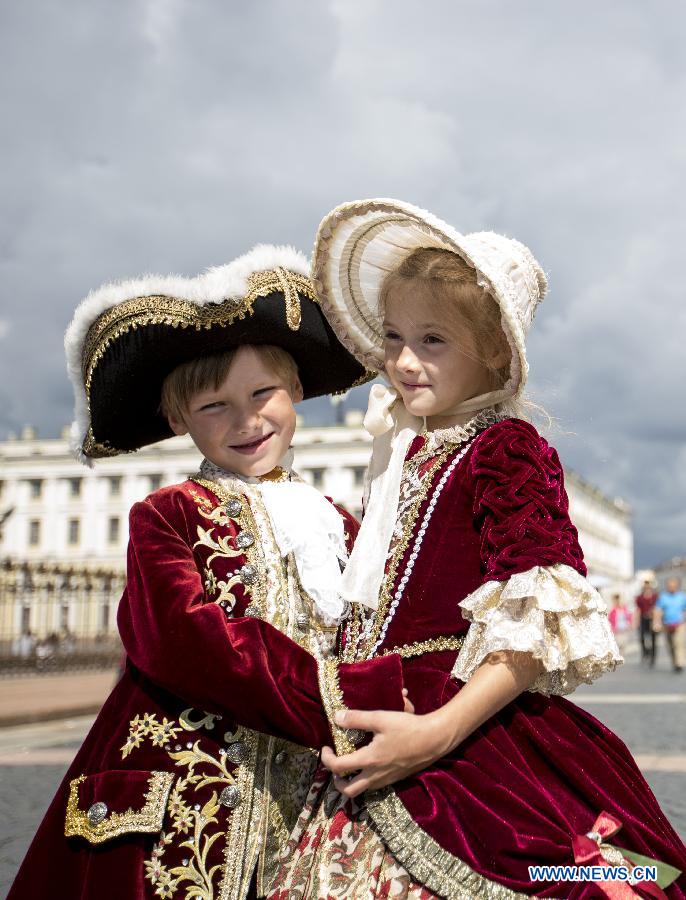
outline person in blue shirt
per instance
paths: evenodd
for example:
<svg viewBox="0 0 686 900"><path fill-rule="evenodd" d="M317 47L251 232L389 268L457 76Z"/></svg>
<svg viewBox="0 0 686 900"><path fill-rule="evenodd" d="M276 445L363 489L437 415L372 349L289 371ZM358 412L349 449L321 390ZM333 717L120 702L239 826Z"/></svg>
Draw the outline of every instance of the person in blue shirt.
<svg viewBox="0 0 686 900"><path fill-rule="evenodd" d="M675 672L682 672L684 667L684 631L686 627L686 593L680 590L680 581L676 578L669 578L666 583L666 589L660 593L656 605L663 629L666 635L669 650L673 666Z"/></svg>

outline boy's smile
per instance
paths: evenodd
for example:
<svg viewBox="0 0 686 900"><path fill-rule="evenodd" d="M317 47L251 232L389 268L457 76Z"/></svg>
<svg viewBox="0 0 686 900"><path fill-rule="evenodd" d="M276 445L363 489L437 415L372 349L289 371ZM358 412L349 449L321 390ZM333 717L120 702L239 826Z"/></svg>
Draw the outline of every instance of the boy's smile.
<svg viewBox="0 0 686 900"><path fill-rule="evenodd" d="M170 428L177 434L189 433L196 446L208 460L227 471L246 476L259 477L268 473L277 466L290 447L296 424L294 403L302 399L302 388L299 381L289 384L266 364L263 358L247 345L238 350L226 377L219 387L200 390L192 396L183 421L169 417Z"/></svg>

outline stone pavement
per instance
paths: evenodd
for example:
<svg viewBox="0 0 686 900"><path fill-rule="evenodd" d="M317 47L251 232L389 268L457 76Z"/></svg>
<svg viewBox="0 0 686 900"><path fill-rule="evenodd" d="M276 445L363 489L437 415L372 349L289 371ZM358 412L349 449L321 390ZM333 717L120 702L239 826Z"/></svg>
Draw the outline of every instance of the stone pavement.
<svg viewBox="0 0 686 900"><path fill-rule="evenodd" d="M633 752L667 816L682 837L686 837L686 674L676 675L667 668L666 653L661 656L655 671L642 667L633 647L627 655L627 663L616 672L603 678L593 686L583 686L572 698L619 734ZM92 723L92 715L0 729L0 897L4 895L36 829L67 767ZM65 695L66 682L55 679L51 693L57 700ZM6 680L2 685L3 693L8 684Z"/></svg>
<svg viewBox="0 0 686 900"><path fill-rule="evenodd" d="M43 722L48 720L95 713L99 710L115 683L116 671L112 669L98 671L7 677L0 679L0 728L32 722Z"/></svg>

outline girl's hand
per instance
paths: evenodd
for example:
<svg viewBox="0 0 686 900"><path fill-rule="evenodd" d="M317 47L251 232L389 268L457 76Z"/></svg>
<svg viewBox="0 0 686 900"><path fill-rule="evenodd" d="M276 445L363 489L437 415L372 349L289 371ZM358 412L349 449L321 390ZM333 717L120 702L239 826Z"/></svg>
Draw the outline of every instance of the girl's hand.
<svg viewBox="0 0 686 900"><path fill-rule="evenodd" d="M348 710L336 713L336 722L340 727L360 729L374 734L370 744L352 753L337 758L329 747L322 750L322 763L334 773L335 786L344 795L354 797L366 790L378 789L422 770L458 746L479 727L530 686L543 670L542 663L530 654L510 651L499 651L488 655L469 680L448 703L433 712L422 715L383 711L372 712ZM352 772L358 773L347 779L342 777Z"/></svg>
<svg viewBox="0 0 686 900"><path fill-rule="evenodd" d="M417 715L408 712L368 711L348 711L336 713L336 722L340 727L360 729L375 734L370 744L350 754L337 757L331 748L325 747L322 751L322 762L334 775L334 784L341 793L349 797L355 797L367 790L375 790L395 782L423 769L447 753L452 748L451 735L437 714ZM344 778L350 772L358 772L353 777Z"/></svg>
<svg viewBox="0 0 686 900"><path fill-rule="evenodd" d="M414 706L409 698L409 694L407 689L403 687L402 692L404 707L404 712L414 714L415 710Z"/></svg>

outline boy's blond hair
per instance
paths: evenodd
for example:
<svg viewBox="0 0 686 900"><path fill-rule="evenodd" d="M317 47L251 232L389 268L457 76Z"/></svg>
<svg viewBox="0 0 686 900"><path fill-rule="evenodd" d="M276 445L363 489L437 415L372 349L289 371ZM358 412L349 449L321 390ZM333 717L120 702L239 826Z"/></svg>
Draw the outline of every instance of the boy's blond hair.
<svg viewBox="0 0 686 900"><path fill-rule="evenodd" d="M227 376L239 348L233 348L220 353L199 357L176 367L164 380L161 391L160 413L166 417L183 421L194 395L204 390L211 389L217 390ZM285 382L291 390L295 389L298 379L298 367L292 356L282 348L271 345L251 345L250 347L276 376Z"/></svg>

